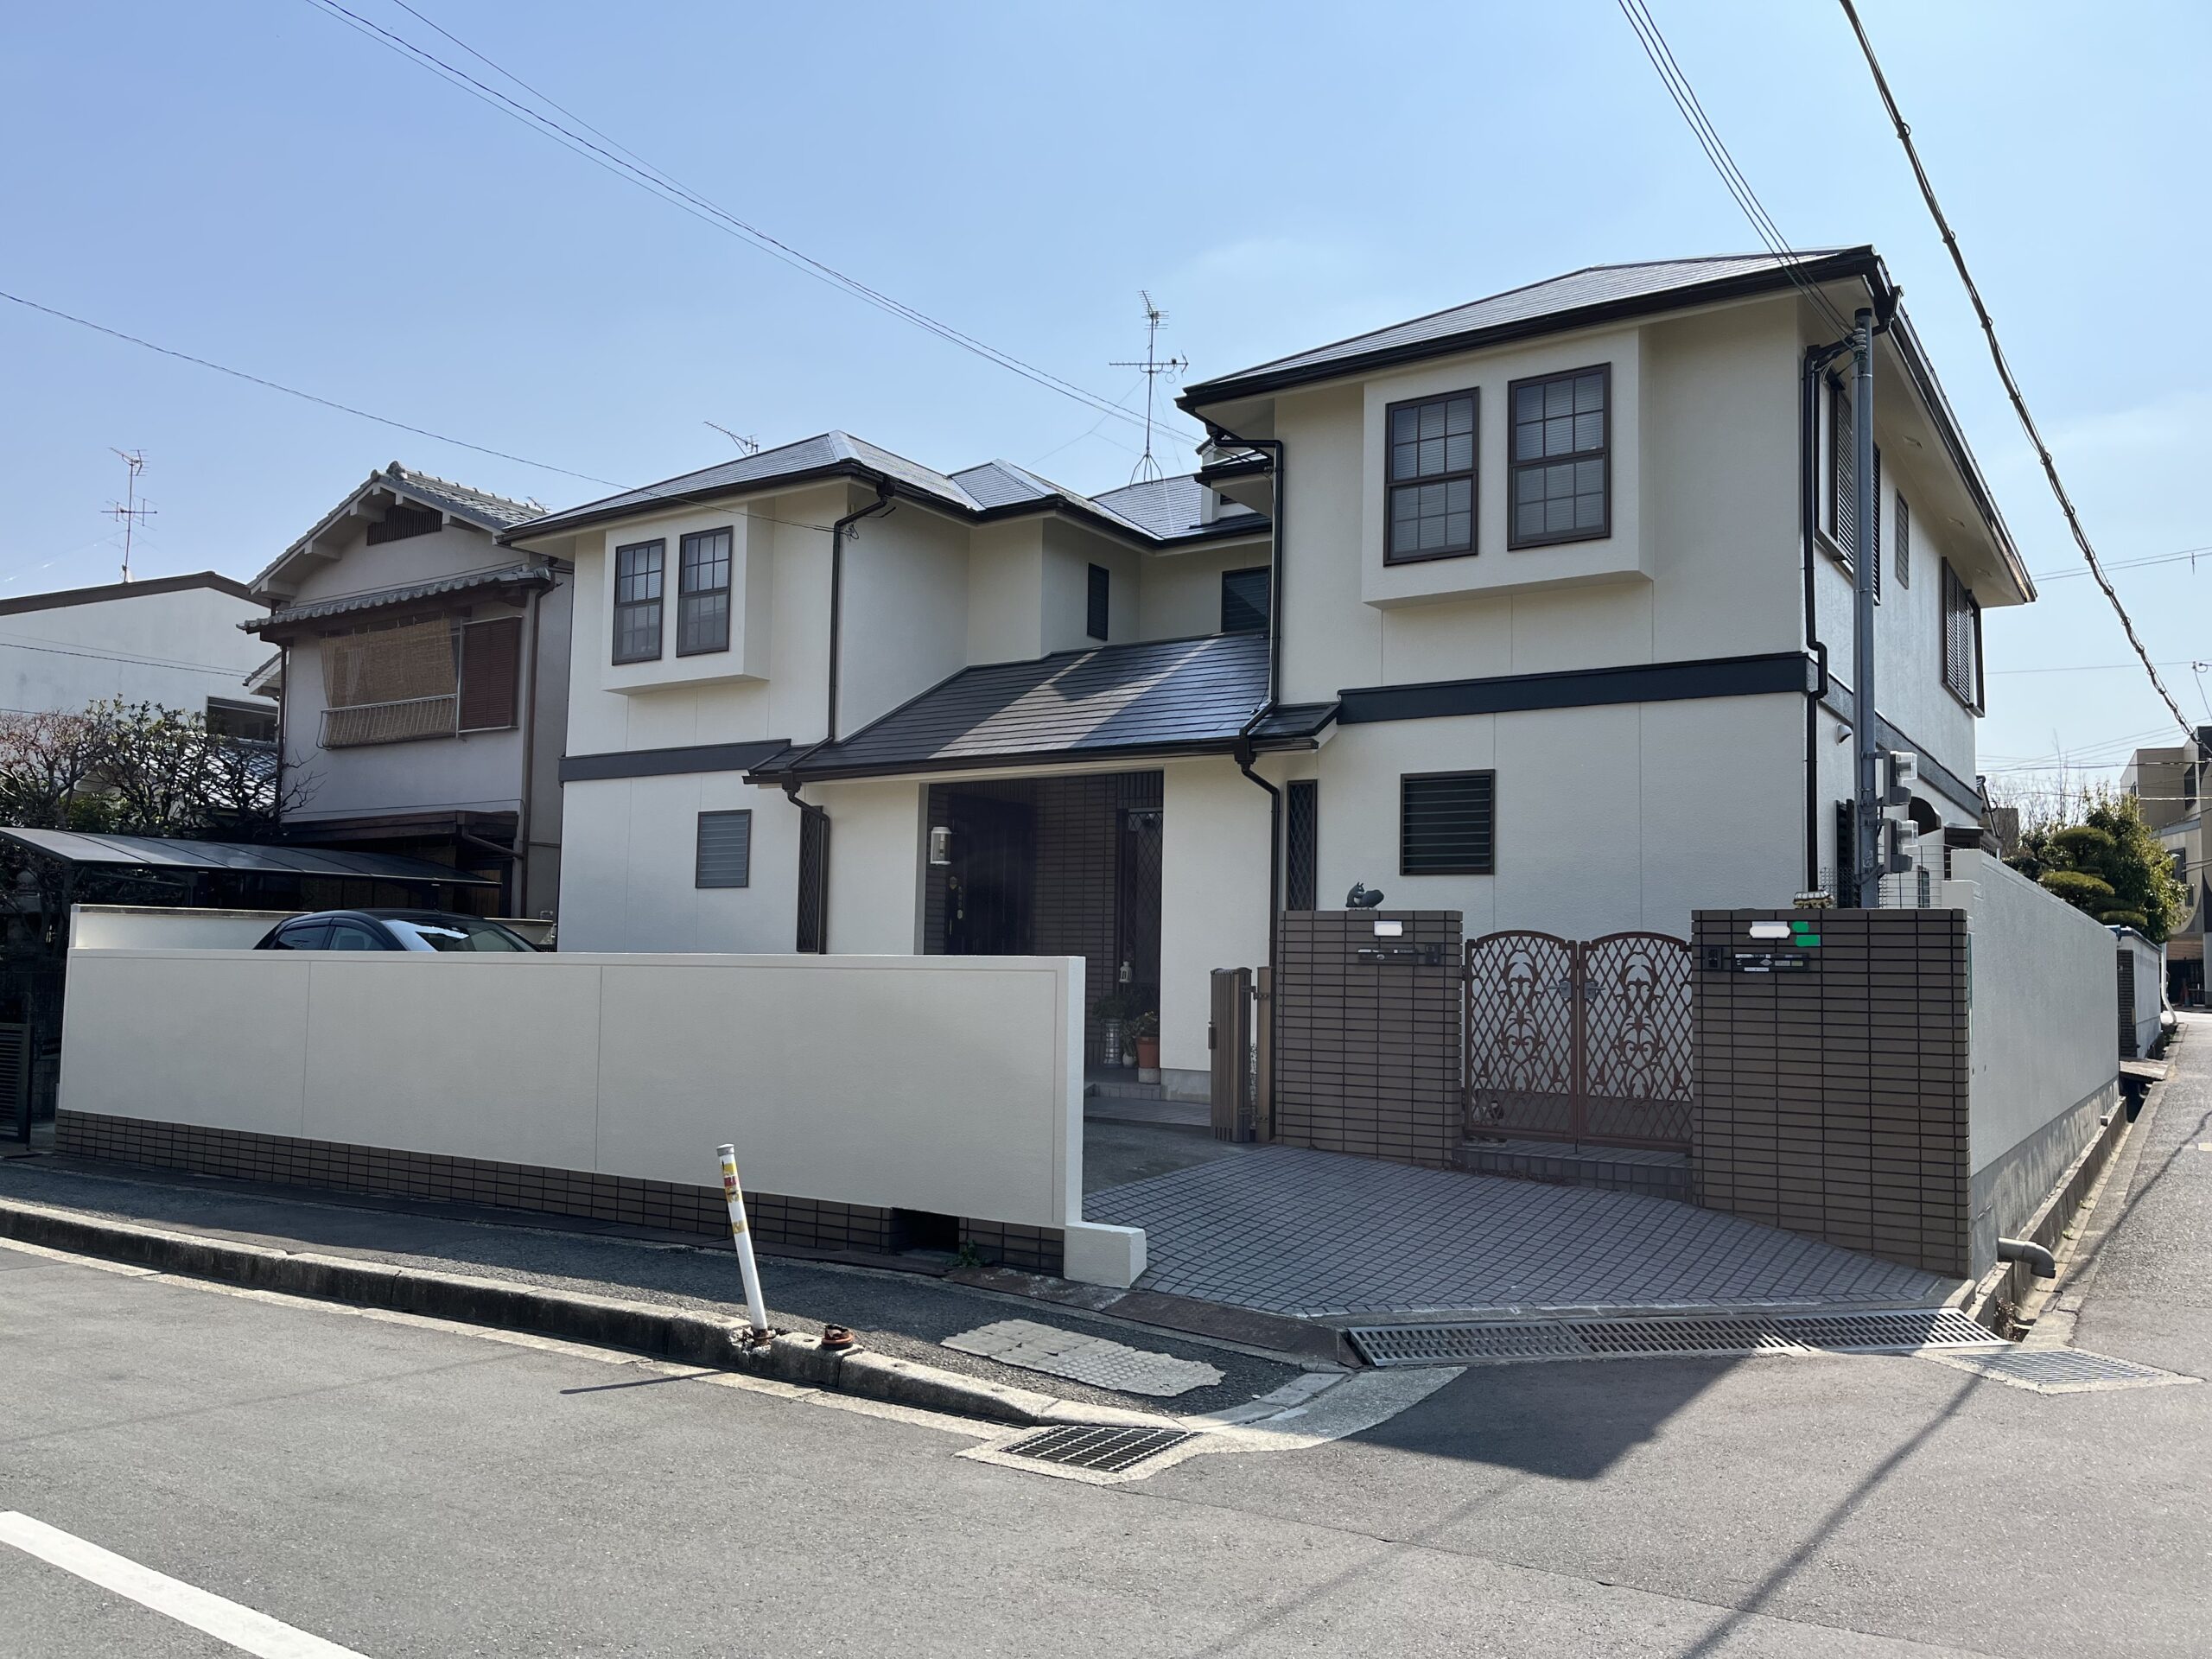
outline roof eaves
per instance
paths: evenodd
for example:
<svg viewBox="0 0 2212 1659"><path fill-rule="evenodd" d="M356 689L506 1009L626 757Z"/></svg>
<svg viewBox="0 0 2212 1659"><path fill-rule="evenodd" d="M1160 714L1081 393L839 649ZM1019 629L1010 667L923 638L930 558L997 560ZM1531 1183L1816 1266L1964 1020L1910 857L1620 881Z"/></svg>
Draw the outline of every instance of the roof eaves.
<svg viewBox="0 0 2212 1659"><path fill-rule="evenodd" d="M1817 283L1878 274L1879 262L1870 245L1859 245L1802 260L1790 267L1778 264L1713 280L1592 302L1477 327L1452 334L1419 339L1315 362L1298 362L1329 346L1316 346L1232 375L1192 385L1176 398L1177 407L1194 416L1205 406L1498 345L1755 296L1802 282ZM1619 266L1588 266L1544 281L1552 282ZM1499 298L1546 284L1526 284L1484 299ZM1456 306L1425 315L1433 318L1464 308ZM1278 371L1273 364L1298 364Z"/></svg>

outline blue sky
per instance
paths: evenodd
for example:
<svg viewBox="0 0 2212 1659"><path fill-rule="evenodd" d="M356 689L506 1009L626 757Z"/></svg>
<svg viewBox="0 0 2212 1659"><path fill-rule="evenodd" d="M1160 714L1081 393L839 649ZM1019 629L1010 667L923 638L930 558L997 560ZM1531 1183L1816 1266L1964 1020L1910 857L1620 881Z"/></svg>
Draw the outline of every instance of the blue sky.
<svg viewBox="0 0 2212 1659"><path fill-rule="evenodd" d="M1542 6L748 5L415 0L419 11L725 208L912 306L1100 395L1141 407L1137 375L1108 362L1141 354L1141 286L1172 315L1163 343L1204 376L1584 264L1756 245L1609 0ZM710 421L773 444L837 425L942 468L1003 455L1085 490L1125 481L1141 433L936 340L623 184L301 0L213 0L188 6L84 0L14 15L0 68L1 288L168 345L484 446L626 484L666 476L732 453ZM1862 10L2034 405L2101 550L2115 561L2212 543L2212 520L2189 485L2212 442L2212 395L2189 350L2210 240L2197 177L2212 11L2184 3L2132 9L1867 0ZM113 579L114 446L144 449L151 520L137 572L252 571L388 459L557 505L603 493L594 485L315 409L0 302L0 595ZM1836 7L1649 0L1705 106L1783 229L1798 246L1872 240L1888 258L2033 571L2078 569ZM1998 778L2056 754L2101 761L2165 736L2148 685L2090 582L2069 576L2029 611L1992 615L1984 763ZM2183 562L2120 574L2121 589L2191 717L2212 718L2188 661L2208 657L2208 569ZM364 17L467 61L391 0L344 0Z"/></svg>

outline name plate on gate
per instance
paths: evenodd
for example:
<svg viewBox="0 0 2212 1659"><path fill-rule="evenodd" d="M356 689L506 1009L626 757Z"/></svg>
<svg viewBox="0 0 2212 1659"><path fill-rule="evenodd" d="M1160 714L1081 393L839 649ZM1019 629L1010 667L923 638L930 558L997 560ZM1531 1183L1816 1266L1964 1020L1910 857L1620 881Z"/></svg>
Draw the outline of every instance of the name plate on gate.
<svg viewBox="0 0 2212 1659"><path fill-rule="evenodd" d="M1704 953L1703 967L1707 970L1746 973L1805 972L1812 969L1817 958L1795 951L1732 951L1721 947L1707 947Z"/></svg>

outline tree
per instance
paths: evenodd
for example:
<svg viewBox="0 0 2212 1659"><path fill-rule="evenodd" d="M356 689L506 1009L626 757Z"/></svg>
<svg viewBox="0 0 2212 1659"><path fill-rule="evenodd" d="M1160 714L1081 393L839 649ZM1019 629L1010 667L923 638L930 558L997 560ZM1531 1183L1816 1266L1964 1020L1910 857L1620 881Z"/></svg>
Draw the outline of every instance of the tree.
<svg viewBox="0 0 2212 1659"><path fill-rule="evenodd" d="M2144 820L2135 796L2101 788L2082 796L2074 822L2039 824L2024 830L2020 849L2006 861L2063 900L2107 924L2133 927L2153 943L2162 943L2189 913L2188 891L2174 874L2171 857Z"/></svg>
<svg viewBox="0 0 2212 1659"><path fill-rule="evenodd" d="M312 785L296 771L281 779L275 746L210 732L202 715L149 703L128 704L118 699L94 704L79 713L0 714L0 826L169 837L256 839L308 798ZM60 870L54 861L14 843L0 843L0 944L23 944L26 933L44 950L58 949L52 925L62 912ZM78 897L105 902L176 902L173 885L149 873L114 868L79 884Z"/></svg>

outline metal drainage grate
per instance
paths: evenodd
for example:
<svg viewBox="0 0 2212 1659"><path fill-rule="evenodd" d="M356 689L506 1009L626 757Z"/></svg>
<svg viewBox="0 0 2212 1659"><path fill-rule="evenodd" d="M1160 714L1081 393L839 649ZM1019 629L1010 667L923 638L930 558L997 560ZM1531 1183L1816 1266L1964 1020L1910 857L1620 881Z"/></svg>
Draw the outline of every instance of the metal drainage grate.
<svg viewBox="0 0 2212 1659"><path fill-rule="evenodd" d="M1999 1347L2004 1340L1956 1308L1939 1308L1777 1316L1770 1322L1776 1332L1790 1345L1819 1351L1908 1351L1928 1347Z"/></svg>
<svg viewBox="0 0 2212 1659"><path fill-rule="evenodd" d="M2069 1392L2194 1382L2197 1379L2107 1356L2069 1349L2027 1349L2016 1347L1993 1352L1943 1354L1944 1362L2007 1383L2045 1392Z"/></svg>
<svg viewBox="0 0 2212 1659"><path fill-rule="evenodd" d="M1930 1347L2000 1348L2002 1340L1954 1309L1936 1309L1783 1316L1658 1317L1641 1319L1582 1319L1353 1327L1346 1333L1370 1363L1380 1367L1456 1364L1487 1361L1652 1356L1727 1356L1828 1351L1911 1351Z"/></svg>
<svg viewBox="0 0 2212 1659"><path fill-rule="evenodd" d="M1170 1429L1100 1426L1067 1426L1048 1429L1006 1446L1006 1454L1108 1474L1119 1474L1194 1437L1189 1432Z"/></svg>

